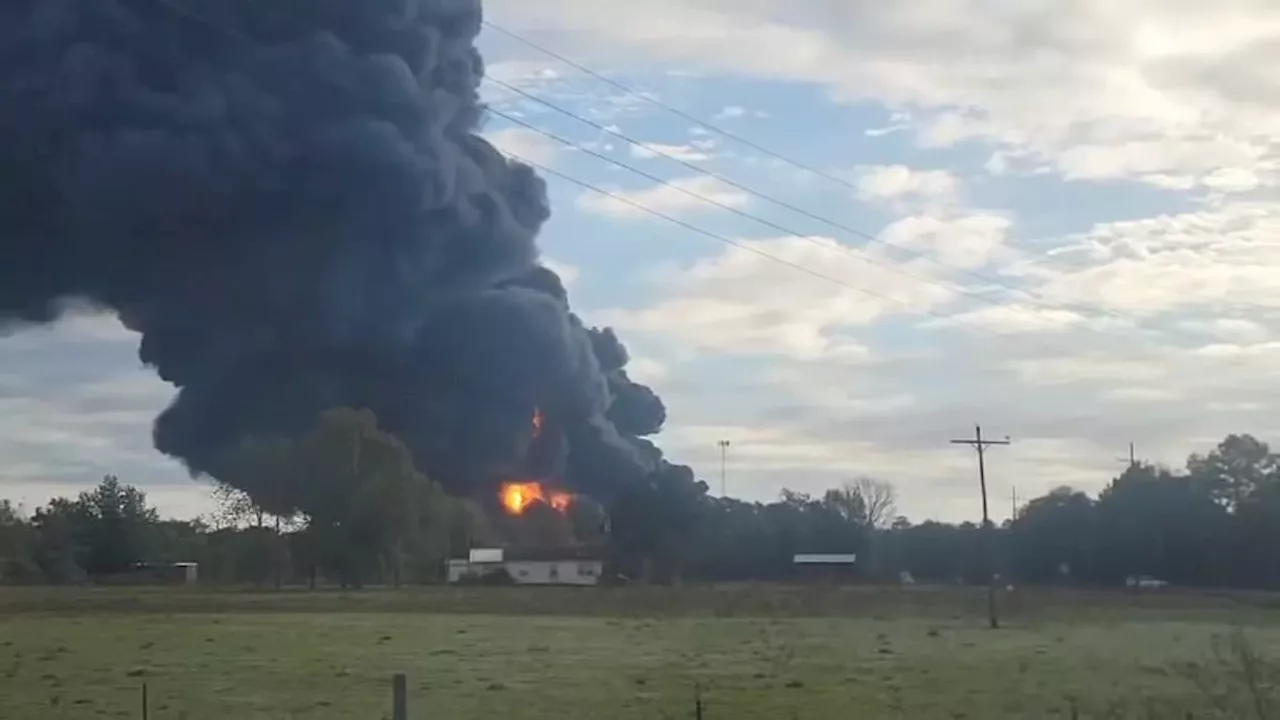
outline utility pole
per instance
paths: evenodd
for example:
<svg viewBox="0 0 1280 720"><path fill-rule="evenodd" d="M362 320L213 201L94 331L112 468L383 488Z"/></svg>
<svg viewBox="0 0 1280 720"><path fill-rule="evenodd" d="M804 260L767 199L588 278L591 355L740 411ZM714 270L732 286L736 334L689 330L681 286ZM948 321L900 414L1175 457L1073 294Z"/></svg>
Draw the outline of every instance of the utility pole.
<svg viewBox="0 0 1280 720"><path fill-rule="evenodd" d="M977 450L983 514L983 533L986 553L988 584L988 614L990 627L997 630L999 626L996 605L995 568L994 555L993 530L989 515L984 456L987 447L997 445L1010 445L1011 441L1007 435L1004 440L983 440L980 424L975 426L975 436L970 439L953 439L950 443L968 445Z"/></svg>
<svg viewBox="0 0 1280 720"><path fill-rule="evenodd" d="M1017 520L1018 514L1018 499L1016 486L1012 488L1012 506L1011 523Z"/></svg>
<svg viewBox="0 0 1280 720"><path fill-rule="evenodd" d="M717 442L720 449L721 461L720 473L721 487L721 498L727 497L727 451L731 444L729 440L722 439Z"/></svg>
<svg viewBox="0 0 1280 720"><path fill-rule="evenodd" d="M1124 458L1117 458L1121 462L1127 462L1130 468L1136 467L1138 463L1137 464L1135 445L1132 441L1128 445L1128 456L1127 460Z"/></svg>

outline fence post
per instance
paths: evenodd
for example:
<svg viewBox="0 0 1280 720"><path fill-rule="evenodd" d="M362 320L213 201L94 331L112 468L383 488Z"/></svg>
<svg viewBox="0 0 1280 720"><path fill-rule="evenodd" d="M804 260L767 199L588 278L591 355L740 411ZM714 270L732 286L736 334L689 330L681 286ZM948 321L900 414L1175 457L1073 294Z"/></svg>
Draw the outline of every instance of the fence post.
<svg viewBox="0 0 1280 720"><path fill-rule="evenodd" d="M141 714L142 720L148 720L149 709L148 696L148 685L144 682L141 689Z"/></svg>
<svg viewBox="0 0 1280 720"><path fill-rule="evenodd" d="M403 673L397 673L393 675L393 720L408 720L407 699L407 676Z"/></svg>

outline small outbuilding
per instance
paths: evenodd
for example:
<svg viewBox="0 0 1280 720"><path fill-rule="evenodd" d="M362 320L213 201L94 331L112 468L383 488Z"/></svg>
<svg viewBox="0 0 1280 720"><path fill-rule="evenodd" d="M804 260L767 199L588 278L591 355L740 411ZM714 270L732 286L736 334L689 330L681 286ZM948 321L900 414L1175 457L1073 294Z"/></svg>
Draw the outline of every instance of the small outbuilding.
<svg viewBox="0 0 1280 720"><path fill-rule="evenodd" d="M804 581L846 582L855 579L857 571L857 555L852 553L844 554L822 553L794 554L793 561L794 578Z"/></svg>

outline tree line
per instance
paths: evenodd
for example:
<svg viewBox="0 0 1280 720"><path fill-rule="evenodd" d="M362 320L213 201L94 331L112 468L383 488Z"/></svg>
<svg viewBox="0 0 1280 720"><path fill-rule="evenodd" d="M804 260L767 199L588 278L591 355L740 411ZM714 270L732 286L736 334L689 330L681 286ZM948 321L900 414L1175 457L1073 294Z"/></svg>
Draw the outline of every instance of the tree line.
<svg viewBox="0 0 1280 720"><path fill-rule="evenodd" d="M1280 457L1254 436L1231 434L1206 454L1192 454L1180 470L1135 461L1095 496L1062 486L1017 508L1015 517L990 530L990 551L979 523L912 522L893 513L893 488L869 479L828 492L820 498L784 491L779 501L767 504L714 499L693 548L693 574L727 581L787 576L795 552L859 552L861 574L873 580L982 584L992 573L1013 582L1111 587L1125 585L1130 578L1149 576L1175 585L1272 589L1280 586Z"/></svg>
<svg viewBox="0 0 1280 720"><path fill-rule="evenodd" d="M484 498L453 498L414 468L409 451L366 411L339 409L327 413L312 433L296 440L251 440L227 455L215 485L216 511L193 521L162 519L141 491L111 476L76 498L57 498L27 514L0 500L0 581L34 583L108 582L126 578L141 563L197 562L203 582L266 585L335 583L344 586L441 582L445 560L482 545L591 546L604 554L615 574L641 582L785 580L794 577L796 553L857 553L856 575L866 581L982 584L993 573L1011 582L1117 587L1131 577L1149 575L1177 585L1264 588L1280 587L1280 562L1272 551L1280 534L1280 457L1251 435L1230 435L1206 454L1193 454L1179 470L1135 462L1095 496L1063 486L1016 509L1016 517L990 530L990 547L977 523L912 522L897 514L894 486L863 477L816 496L784 490L777 501L761 504L707 496L706 486L687 473L669 473L623 492L606 506L581 497L565 513L537 506L518 519L502 515Z"/></svg>

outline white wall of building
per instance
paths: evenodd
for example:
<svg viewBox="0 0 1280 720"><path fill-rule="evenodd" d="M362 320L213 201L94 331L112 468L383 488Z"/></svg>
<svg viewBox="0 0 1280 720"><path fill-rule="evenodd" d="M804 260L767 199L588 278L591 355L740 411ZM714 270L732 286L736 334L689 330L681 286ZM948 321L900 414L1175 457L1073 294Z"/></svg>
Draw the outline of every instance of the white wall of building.
<svg viewBox="0 0 1280 720"><path fill-rule="evenodd" d="M466 577L479 577L500 567L505 568L517 584L540 585L594 585L599 584L603 569L603 562L599 560L578 560L532 561L511 560L500 563L473 564L466 560L450 560L448 564L448 582L455 583Z"/></svg>
<svg viewBox="0 0 1280 720"><path fill-rule="evenodd" d="M598 585L602 568L601 560L564 560L562 561L507 561L504 565L517 584L566 585Z"/></svg>

